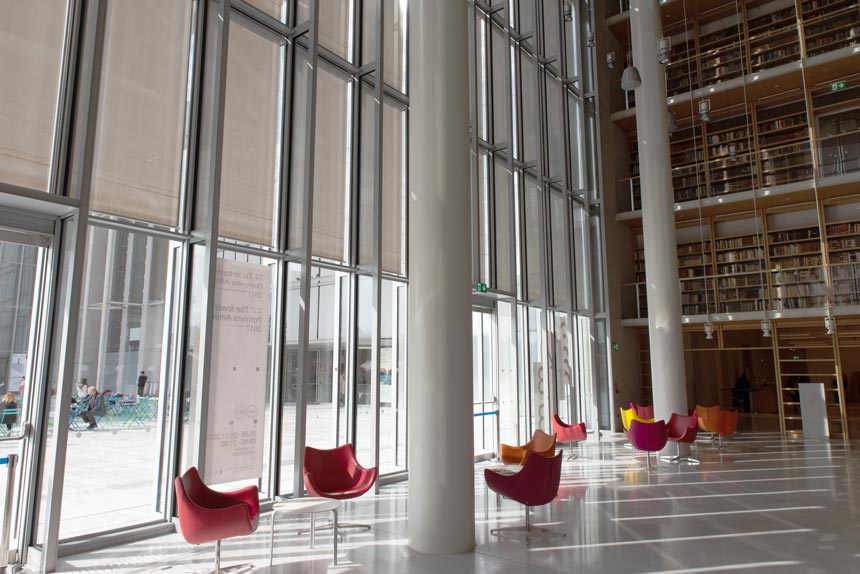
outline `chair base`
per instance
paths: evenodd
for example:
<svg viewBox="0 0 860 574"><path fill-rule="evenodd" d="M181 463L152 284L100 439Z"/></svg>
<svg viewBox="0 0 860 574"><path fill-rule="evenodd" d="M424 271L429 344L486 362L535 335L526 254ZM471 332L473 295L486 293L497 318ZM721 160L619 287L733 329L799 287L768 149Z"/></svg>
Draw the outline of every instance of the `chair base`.
<svg viewBox="0 0 860 574"><path fill-rule="evenodd" d="M351 523L344 523L338 522L337 528L338 532L337 535L340 541L344 540L343 536L340 531L345 530L351 530L359 532L369 531L372 530L372 525ZM329 521L328 523L320 526L315 526L314 531L316 532L328 530L332 530L334 526L333 522ZM303 535L312 531L309 529L304 529L297 531L297 535Z"/></svg>
<svg viewBox="0 0 860 574"><path fill-rule="evenodd" d="M253 564L246 563L230 566L222 569L220 564L221 560L221 540L217 540L215 544L214 569L208 574L243 573L252 571L254 568Z"/></svg>
<svg viewBox="0 0 860 574"><path fill-rule="evenodd" d="M691 456L681 456L680 449L680 443L676 441L677 451L677 455L673 457L667 456L659 457L664 461L672 463L680 463L685 462L692 465L696 465L701 464L699 460L694 458Z"/></svg>
<svg viewBox="0 0 860 574"><path fill-rule="evenodd" d="M503 527L491 529L490 534L496 536L502 536L506 534L525 534L527 547L530 544L532 535L536 534L541 535L567 537L566 533L541 527L531 527L531 521L529 507L525 507L526 516L524 526Z"/></svg>

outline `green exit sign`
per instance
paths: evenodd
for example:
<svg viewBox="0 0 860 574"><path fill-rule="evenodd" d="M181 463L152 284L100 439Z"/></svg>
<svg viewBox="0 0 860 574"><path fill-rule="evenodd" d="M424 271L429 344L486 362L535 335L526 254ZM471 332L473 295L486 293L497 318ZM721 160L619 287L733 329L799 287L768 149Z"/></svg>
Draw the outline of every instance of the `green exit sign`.
<svg viewBox="0 0 860 574"><path fill-rule="evenodd" d="M847 81L843 80L837 82L831 83L830 88L832 92L835 91L843 90L843 89L847 88Z"/></svg>
<svg viewBox="0 0 860 574"><path fill-rule="evenodd" d="M614 351L618 351L619 349L620 348L618 343L612 343L612 348Z"/></svg>
<svg viewBox="0 0 860 574"><path fill-rule="evenodd" d="M793 360L800 360L801 358L800 356L796 355L794 357L793 355Z"/></svg>
<svg viewBox="0 0 860 574"><path fill-rule="evenodd" d="M482 282L478 282L475 287L476 291L480 293L487 293L487 284Z"/></svg>

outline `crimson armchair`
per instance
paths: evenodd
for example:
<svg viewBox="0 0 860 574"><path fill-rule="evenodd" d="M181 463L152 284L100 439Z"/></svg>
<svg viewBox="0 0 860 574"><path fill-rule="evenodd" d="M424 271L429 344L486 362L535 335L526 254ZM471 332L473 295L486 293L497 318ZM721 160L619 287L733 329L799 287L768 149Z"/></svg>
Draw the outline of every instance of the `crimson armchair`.
<svg viewBox="0 0 860 574"><path fill-rule="evenodd" d="M502 528L492 529L490 534L497 535L504 532L525 532L527 545L530 544L531 534L537 531L565 536L566 534L545 529L531 528L530 507L548 504L557 497L559 488L562 462L562 453L557 454L553 457L548 458L534 452L528 452L522 468L514 474L501 473L491 469L485 469L485 478L488 488L525 506L525 527Z"/></svg>
<svg viewBox="0 0 860 574"><path fill-rule="evenodd" d="M303 474L305 486L309 494L314 496L341 500L356 498L367 492L374 484L378 475L377 467L367 469L360 465L355 456L353 446L348 443L332 449L319 449L305 446ZM357 528L363 530L370 530L370 525L346 524L339 524L337 529L348 528Z"/></svg>
<svg viewBox="0 0 860 574"><path fill-rule="evenodd" d="M638 404L635 405L631 402L629 402L629 407L635 411L638 417L645 419L654 419L654 409L653 405L647 406L638 405Z"/></svg>
<svg viewBox="0 0 860 574"><path fill-rule="evenodd" d="M670 459L671 462L687 462L693 464L699 464L698 460L689 456L685 457L681 457L680 444L683 443L692 445L696 439L698 431L698 424L697 417L694 413L686 416L673 412L667 424L667 437L668 441L676 443L677 447L677 456Z"/></svg>
<svg viewBox="0 0 860 574"><path fill-rule="evenodd" d="M259 517L259 498L257 486L253 485L234 492L221 492L210 489L201 479L196 467L190 467L185 473L174 481L180 530L183 537L189 544L200 544L215 541L215 574L220 572L220 558L221 540L251 534L257 529Z"/></svg>
<svg viewBox="0 0 860 574"><path fill-rule="evenodd" d="M557 443L570 445L571 451L568 460L577 458L573 451L573 446L577 443L586 440L587 436L586 428L584 422L577 423L572 425L564 423L560 418L557 413L553 413L552 420L553 429L557 437Z"/></svg>

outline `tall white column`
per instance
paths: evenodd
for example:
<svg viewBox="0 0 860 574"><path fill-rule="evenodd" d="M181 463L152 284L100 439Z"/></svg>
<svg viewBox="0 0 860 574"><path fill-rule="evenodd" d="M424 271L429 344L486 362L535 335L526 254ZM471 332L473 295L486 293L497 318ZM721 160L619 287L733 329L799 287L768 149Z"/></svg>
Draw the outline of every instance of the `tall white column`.
<svg viewBox="0 0 860 574"><path fill-rule="evenodd" d="M463 0L427 0L409 3L410 61L409 305L409 372L408 409L409 495L408 536L411 549L432 554L465 552L473 548L475 534L472 394L471 313L470 165L467 2Z"/></svg>
<svg viewBox="0 0 860 574"><path fill-rule="evenodd" d="M659 0L631 0L632 46L633 60L642 77L642 84L636 91L636 111L646 276L652 388L656 419L667 420L673 412L686 414L687 408L680 293L677 264L673 190L671 174L665 67L658 62L657 49L658 40L662 35Z"/></svg>

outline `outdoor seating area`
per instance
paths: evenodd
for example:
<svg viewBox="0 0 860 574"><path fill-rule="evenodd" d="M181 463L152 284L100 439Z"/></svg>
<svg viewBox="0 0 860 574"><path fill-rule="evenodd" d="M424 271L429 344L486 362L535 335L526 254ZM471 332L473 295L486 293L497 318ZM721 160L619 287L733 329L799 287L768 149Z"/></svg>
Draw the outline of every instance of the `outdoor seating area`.
<svg viewBox="0 0 860 574"><path fill-rule="evenodd" d="M149 430L156 425L158 413L158 399L153 397L139 397L135 395L128 396L111 396L106 402L106 415L97 418L98 429L114 431L133 428ZM85 403L80 402L72 404L69 416L69 427L76 431L83 431L87 429L87 425L79 415L86 410Z"/></svg>

